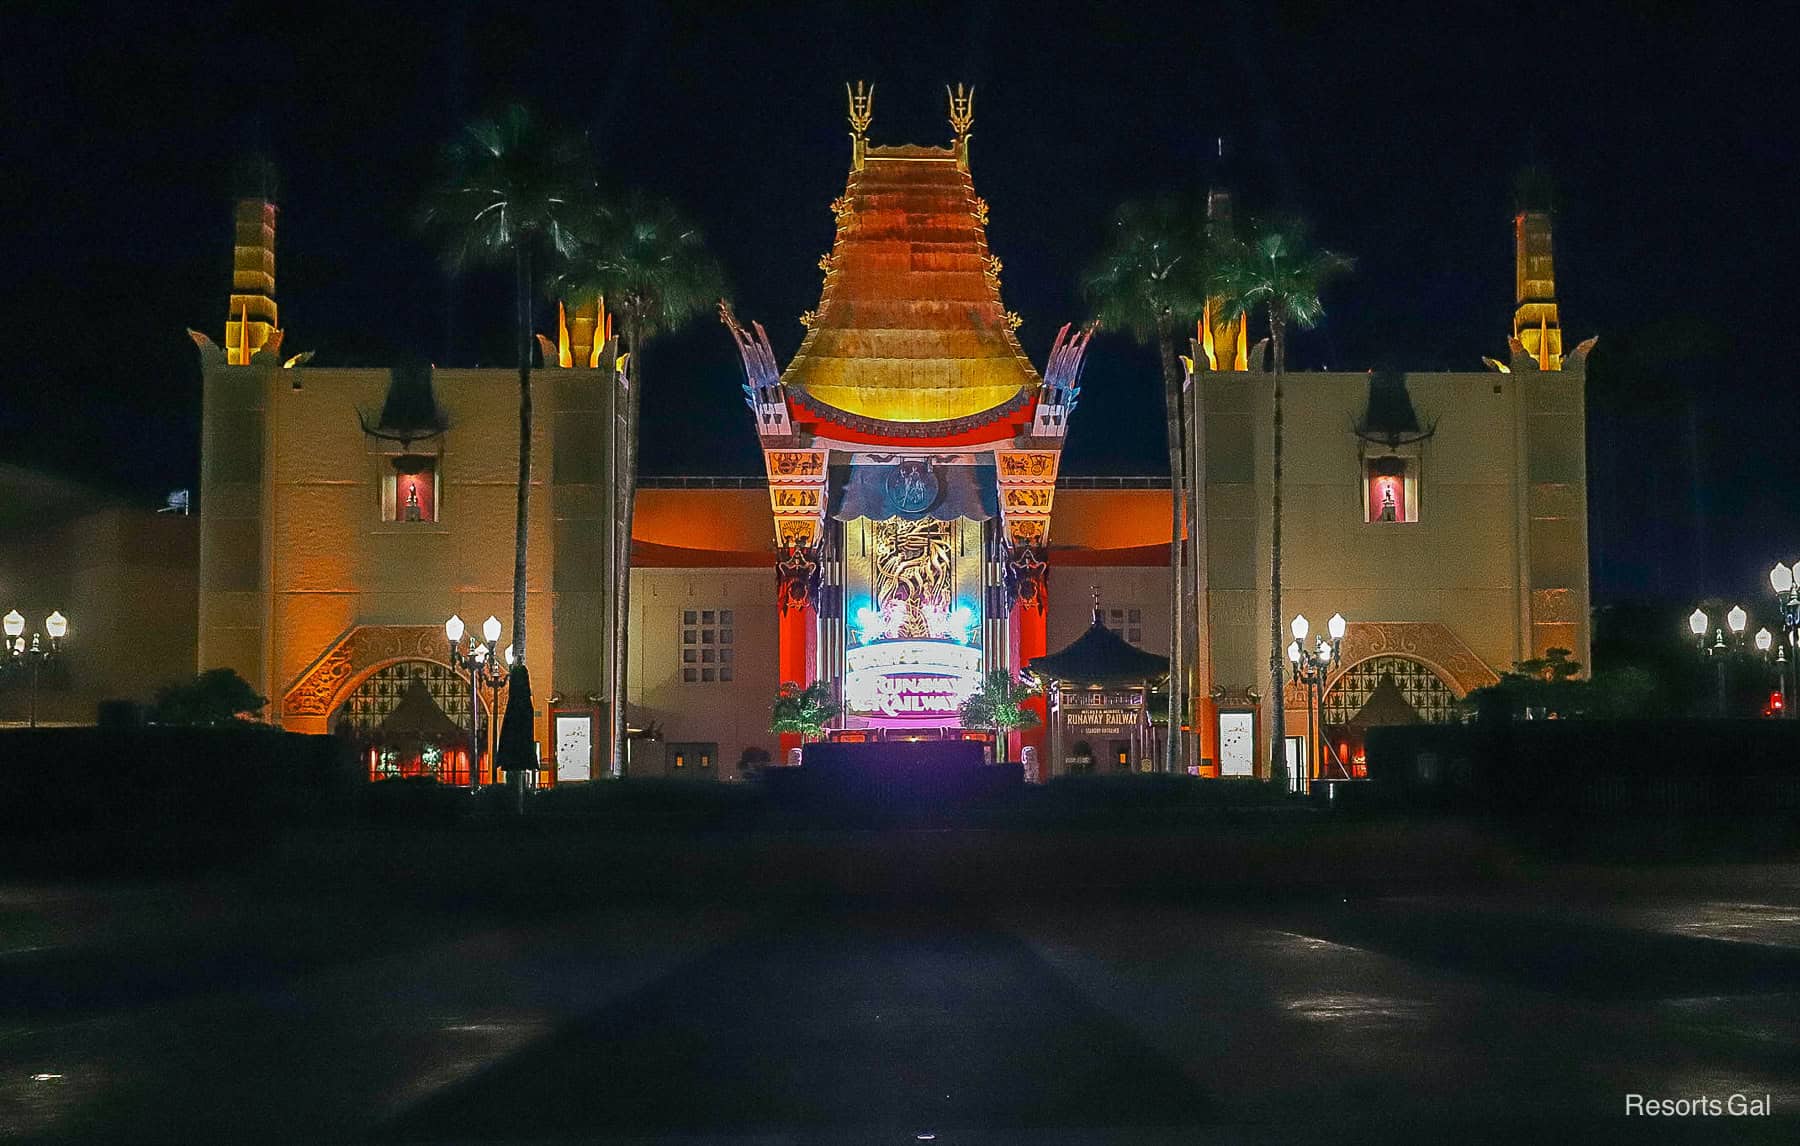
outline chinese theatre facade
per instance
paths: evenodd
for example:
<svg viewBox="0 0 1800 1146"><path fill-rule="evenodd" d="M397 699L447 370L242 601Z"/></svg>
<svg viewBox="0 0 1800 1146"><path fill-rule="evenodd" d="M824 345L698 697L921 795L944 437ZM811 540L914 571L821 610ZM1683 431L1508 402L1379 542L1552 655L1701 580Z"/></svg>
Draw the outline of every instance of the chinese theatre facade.
<svg viewBox="0 0 1800 1146"><path fill-rule="evenodd" d="M762 328L723 314L744 358L747 398L766 459L781 616L778 661L782 680L837 682L844 707L842 737L862 739L984 736L960 729L959 708L989 670L1016 671L1045 651L1048 549L1059 459L1089 334L1064 327L1040 376L1014 337L1018 321L1001 303L1001 262L986 242L987 204L976 195L968 164L973 95L951 94L950 120L956 136L950 147L876 146L866 139L872 96L859 88L851 97L852 163L844 193L832 204L837 226L818 309L802 317L808 333L790 362L780 370Z"/></svg>
<svg viewBox="0 0 1800 1146"><path fill-rule="evenodd" d="M592 298L558 307L537 377L526 611L543 782L622 774L723 777L794 746L769 733L770 705L783 683L828 682L843 708L830 733L842 739L988 738L962 726L958 710L987 672L1045 665L1038 726L1006 747L1036 749L1037 774L1159 768L1169 719L1156 665L1171 654L1170 479L1069 475L1061 464L1091 329L1043 331L1039 366L1022 351L970 169L971 98L952 94L950 146L881 146L868 141L872 92L852 94L850 162L818 304L790 361L779 363L761 324L721 311L744 365L744 394L765 463L761 477L641 476L632 523L625 717L637 734L623 763L608 753L619 498L612 477L620 367L605 310ZM1186 684L1175 722L1183 765L1206 776L1264 776L1283 750L1293 777L1349 769L1369 725L1450 718L1466 692L1552 647L1589 660L1584 373L1590 341L1563 349L1547 209L1524 200L1514 221L1516 300L1508 355L1469 372L1297 371L1285 375L1282 618L1345 616L1349 624L1309 734L1307 692L1270 683L1273 389L1254 327L1199 315L1182 413L1200 515L1184 531L1184 638L1169 673ZM513 370L317 368L284 344L274 300L275 203L254 196L237 206L235 269L222 346L198 333L204 390L199 536L199 667L234 667L271 701L271 718L297 731L339 731L368 745L372 774L487 775L498 693L473 689L447 650L446 619L511 618L518 378ZM1229 196L1213 192L1213 224L1229 227ZM1287 743L1271 745L1274 708L1283 709Z"/></svg>

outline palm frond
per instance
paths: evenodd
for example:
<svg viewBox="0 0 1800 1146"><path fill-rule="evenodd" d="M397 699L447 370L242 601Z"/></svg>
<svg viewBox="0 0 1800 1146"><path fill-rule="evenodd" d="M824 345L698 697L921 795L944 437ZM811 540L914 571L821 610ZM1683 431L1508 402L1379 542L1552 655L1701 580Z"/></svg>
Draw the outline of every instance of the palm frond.
<svg viewBox="0 0 1800 1146"><path fill-rule="evenodd" d="M1147 202L1128 202L1118 209L1107 231L1107 244L1082 277L1082 287L1102 327L1127 332L1142 343L1155 340L1160 323L1171 321L1180 326L1202 311L1212 248L1205 235L1204 214L1182 200L1170 197Z"/></svg>
<svg viewBox="0 0 1800 1146"><path fill-rule="evenodd" d="M442 178L420 207L419 222L441 245L443 261L452 271L511 258L519 243L542 243L546 252L565 259L577 249L573 228L593 184L591 166L580 142L557 135L540 125L526 108L513 104L494 117L473 120L444 150Z"/></svg>
<svg viewBox="0 0 1800 1146"><path fill-rule="evenodd" d="M577 256L558 281L558 288L572 297L603 296L627 326L634 326L644 340L675 329L702 313L710 313L725 290L724 272L707 250L703 234L670 203L635 192L617 205L590 210L580 231Z"/></svg>

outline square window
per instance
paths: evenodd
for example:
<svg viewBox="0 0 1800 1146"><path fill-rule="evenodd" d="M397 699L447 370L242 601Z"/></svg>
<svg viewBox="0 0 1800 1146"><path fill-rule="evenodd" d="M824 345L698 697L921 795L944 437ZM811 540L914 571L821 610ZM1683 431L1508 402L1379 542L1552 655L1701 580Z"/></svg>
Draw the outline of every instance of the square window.
<svg viewBox="0 0 1800 1146"><path fill-rule="evenodd" d="M713 682L716 678L714 669L710 668L705 668L701 670L702 674L702 682Z"/></svg>
<svg viewBox="0 0 1800 1146"><path fill-rule="evenodd" d="M733 668L728 665L721 667L718 671L718 679L722 682L731 682L734 678L734 673Z"/></svg>
<svg viewBox="0 0 1800 1146"><path fill-rule="evenodd" d="M693 668L687 668L683 670L683 681L686 683L693 683L697 681L697 670Z"/></svg>
<svg viewBox="0 0 1800 1146"><path fill-rule="evenodd" d="M718 649L718 659L722 662L730 662L733 660L734 650L728 648Z"/></svg>
<svg viewBox="0 0 1800 1146"><path fill-rule="evenodd" d="M733 643L733 633L731 629L721 629L719 632L719 638L718 643L723 644L729 644Z"/></svg>
<svg viewBox="0 0 1800 1146"><path fill-rule="evenodd" d="M718 615L719 623L728 626L734 624L734 616L732 610L721 610Z"/></svg>
<svg viewBox="0 0 1800 1146"><path fill-rule="evenodd" d="M697 644L697 630L688 629L683 632L683 644Z"/></svg>
<svg viewBox="0 0 1800 1146"><path fill-rule="evenodd" d="M683 663L689 664L696 663L696 650L691 648L683 649L682 656Z"/></svg>
<svg viewBox="0 0 1800 1146"><path fill-rule="evenodd" d="M709 648L701 650L701 659L703 663L713 663L715 660L715 650Z"/></svg>
<svg viewBox="0 0 1800 1146"><path fill-rule="evenodd" d="M700 643L707 644L716 644L715 631L710 629L701 630L701 638Z"/></svg>
<svg viewBox="0 0 1800 1146"><path fill-rule="evenodd" d="M683 614L683 623L687 625L692 625L697 623L697 613L693 610L686 610Z"/></svg>
<svg viewBox="0 0 1800 1146"><path fill-rule="evenodd" d="M1140 609L1132 608L1127 611L1127 620L1134 625L1141 624L1142 618Z"/></svg>
<svg viewBox="0 0 1800 1146"><path fill-rule="evenodd" d="M715 621L715 611L711 610L704 610L701 615L701 621L705 624L713 624Z"/></svg>

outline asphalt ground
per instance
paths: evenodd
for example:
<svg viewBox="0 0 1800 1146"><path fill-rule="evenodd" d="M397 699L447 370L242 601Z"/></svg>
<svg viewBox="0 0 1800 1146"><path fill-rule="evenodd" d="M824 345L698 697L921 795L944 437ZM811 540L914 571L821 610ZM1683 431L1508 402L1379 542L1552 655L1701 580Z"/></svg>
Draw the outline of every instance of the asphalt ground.
<svg viewBox="0 0 1800 1146"><path fill-rule="evenodd" d="M171 879L0 882L0 1137L24 1141L175 1142L1507 1142L1800 1141L1800 864L1597 866L1446 855L1427 873L1419 857L1444 851L1443 837L1322 879L1318 853L1251 875L1151 868L1188 853L1112 837L887 832L708 841L667 836L600 853L559 876L494 874L508 837L387 833L305 840L247 866ZM1769 1097L1769 1116L1629 1116L1626 1097ZM458 880L459 853L491 876ZM1047 880L1045 856L1081 857Z"/></svg>

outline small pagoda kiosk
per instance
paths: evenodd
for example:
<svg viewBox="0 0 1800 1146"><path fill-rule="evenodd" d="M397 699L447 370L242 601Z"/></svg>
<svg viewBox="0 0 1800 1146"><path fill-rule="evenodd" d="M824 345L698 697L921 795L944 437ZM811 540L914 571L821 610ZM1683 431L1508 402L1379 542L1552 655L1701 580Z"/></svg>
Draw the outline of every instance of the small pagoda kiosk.
<svg viewBox="0 0 1800 1146"><path fill-rule="evenodd" d="M1126 769L1155 758L1154 735L1147 702L1152 685L1168 676L1170 660L1135 647L1104 624L1101 609L1096 605L1088 631L1057 653L1032 658L1027 669L1046 686L1048 692L1050 775L1066 774L1077 761L1069 753L1078 742L1088 743L1107 770Z"/></svg>
<svg viewBox="0 0 1800 1146"><path fill-rule="evenodd" d="M1326 729L1328 748L1324 761L1323 779L1363 778L1367 773L1365 747L1369 728L1423 723L1423 717L1407 698L1391 672L1383 672L1367 700L1346 722Z"/></svg>
<svg viewBox="0 0 1800 1146"><path fill-rule="evenodd" d="M386 766L374 770L377 775L386 772L406 777L433 776L447 783L464 784L468 782L468 732L445 713L432 696L423 677L414 673L401 700L374 731L371 741Z"/></svg>

